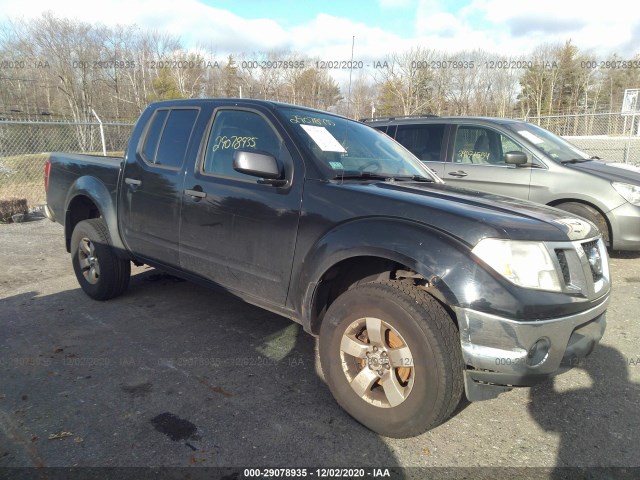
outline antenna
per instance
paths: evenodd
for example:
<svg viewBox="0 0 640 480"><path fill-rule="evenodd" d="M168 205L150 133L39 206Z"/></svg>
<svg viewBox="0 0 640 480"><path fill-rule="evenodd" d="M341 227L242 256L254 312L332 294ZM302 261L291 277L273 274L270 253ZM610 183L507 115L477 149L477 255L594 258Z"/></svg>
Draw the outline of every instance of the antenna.
<svg viewBox="0 0 640 480"><path fill-rule="evenodd" d="M351 57L349 77L348 100L348 117L353 118L351 114L352 99L351 98L352 75L353 67L354 48L355 42L355 36L352 36L352 44Z"/></svg>

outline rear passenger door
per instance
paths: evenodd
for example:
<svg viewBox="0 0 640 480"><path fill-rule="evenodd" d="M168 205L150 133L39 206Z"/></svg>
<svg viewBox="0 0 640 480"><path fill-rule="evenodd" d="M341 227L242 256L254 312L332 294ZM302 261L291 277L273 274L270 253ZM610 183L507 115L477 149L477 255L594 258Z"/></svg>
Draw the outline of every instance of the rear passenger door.
<svg viewBox="0 0 640 480"><path fill-rule="evenodd" d="M444 141L446 128L444 124L423 124L405 125L399 124L395 134L395 140L397 141L410 151L428 167L440 177L444 176L446 147L446 142Z"/></svg>
<svg viewBox="0 0 640 480"><path fill-rule="evenodd" d="M451 136L449 142L449 149L451 153L445 166L443 178L447 184L454 185L458 187L515 197L528 200L531 177L531 163L532 155L510 137L492 128L478 125L453 125L451 129ZM529 157L529 163L521 166L504 163L504 154L511 151L522 151Z"/></svg>
<svg viewBox="0 0 640 480"><path fill-rule="evenodd" d="M134 158L128 158L125 166L123 184L120 191L120 210L118 214L123 238L129 249L140 257L174 266L179 266L179 236L180 214L182 200L183 164L192 138L192 132L200 111L196 108L168 108L156 110L150 120Z"/></svg>

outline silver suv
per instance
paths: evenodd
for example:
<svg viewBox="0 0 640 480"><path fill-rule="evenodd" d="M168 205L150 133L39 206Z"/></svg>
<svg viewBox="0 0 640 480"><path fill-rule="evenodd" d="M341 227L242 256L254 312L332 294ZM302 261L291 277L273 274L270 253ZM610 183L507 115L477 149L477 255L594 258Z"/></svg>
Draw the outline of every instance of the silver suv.
<svg viewBox="0 0 640 480"><path fill-rule="evenodd" d="M595 157L591 157L563 139L540 127L521 121L498 118L416 116L363 120L369 125L386 133L404 146L449 184L464 188L520 198L556 207L574 213L595 223L601 231L608 247L617 250L640 250L640 169L624 164L606 163Z"/></svg>

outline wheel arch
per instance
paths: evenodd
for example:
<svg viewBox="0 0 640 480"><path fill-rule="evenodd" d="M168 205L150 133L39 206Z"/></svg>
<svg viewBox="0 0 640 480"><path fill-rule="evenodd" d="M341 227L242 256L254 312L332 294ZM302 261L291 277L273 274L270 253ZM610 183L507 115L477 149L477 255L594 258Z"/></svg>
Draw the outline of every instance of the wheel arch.
<svg viewBox="0 0 640 480"><path fill-rule="evenodd" d="M296 307L301 313L302 324L308 332L317 334L326 310L340 294L355 285L370 281L402 279L419 282L428 288L428 292L448 308L459 303L458 296L443 277L456 265L471 261L468 248L442 232L432 230L428 227L411 222L377 218L352 222L339 226L321 238L305 257L304 268L293 281L291 300L301 302Z"/></svg>
<svg viewBox="0 0 640 480"><path fill-rule="evenodd" d="M128 257L125 248L121 241L118 229L117 216L114 197L109 191L106 185L97 178L89 176L84 176L78 178L71 186L65 202L65 220L64 224L66 249L70 253L71 245L71 236L76 225L81 221L93 218L103 218L108 228L111 243L119 257Z"/></svg>
<svg viewBox="0 0 640 480"><path fill-rule="evenodd" d="M610 220L607 215L603 210L603 209L594 203L580 198L563 198L559 199L556 199L546 204L553 207L566 203L575 203L585 205L590 207L596 210L601 216L604 220L606 224L608 232L610 245L613 245L614 240L613 235L612 225Z"/></svg>
<svg viewBox="0 0 640 480"><path fill-rule="evenodd" d="M444 282L435 285L433 279L437 275L426 275L417 271L423 269L411 259L399 257L391 254L380 254L356 255L344 259L329 267L322 275L319 282L315 286L309 309L309 330L314 334L318 334L327 309L341 294L355 286L369 282L393 280L410 282L415 285L420 285L445 308L457 325L456 314L450 306L458 302L456 297Z"/></svg>
<svg viewBox="0 0 640 480"><path fill-rule="evenodd" d="M85 194L78 194L72 198L67 207L65 213L65 220L64 224L65 234L65 241L67 252L71 252L71 238L74 230L77 224L84 220L101 217L102 215L94 200Z"/></svg>

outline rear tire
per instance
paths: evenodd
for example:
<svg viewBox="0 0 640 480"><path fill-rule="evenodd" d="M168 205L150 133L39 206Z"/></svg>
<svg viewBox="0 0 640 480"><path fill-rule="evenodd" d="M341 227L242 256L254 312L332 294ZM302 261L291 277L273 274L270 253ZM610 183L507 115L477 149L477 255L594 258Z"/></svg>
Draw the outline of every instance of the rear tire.
<svg viewBox="0 0 640 480"><path fill-rule="evenodd" d="M118 257L114 251L106 224L103 219L97 218L79 222L74 229L71 240L71 251L73 268L81 288L87 295L96 300L108 300L121 294L127 289L130 277L130 261Z"/></svg>
<svg viewBox="0 0 640 480"><path fill-rule="evenodd" d="M607 221L599 211L589 205L577 202L567 202L555 205L556 208L578 215L596 225L600 231L604 242L607 247L612 247L608 225Z"/></svg>
<svg viewBox="0 0 640 480"><path fill-rule="evenodd" d="M404 438L418 435L438 425L447 419L459 403L463 392L463 362L458 331L445 309L431 296L417 287L401 281L385 281L360 284L346 291L331 304L322 323L320 334L320 361L329 387L337 402L354 418L375 432L388 437Z"/></svg>

